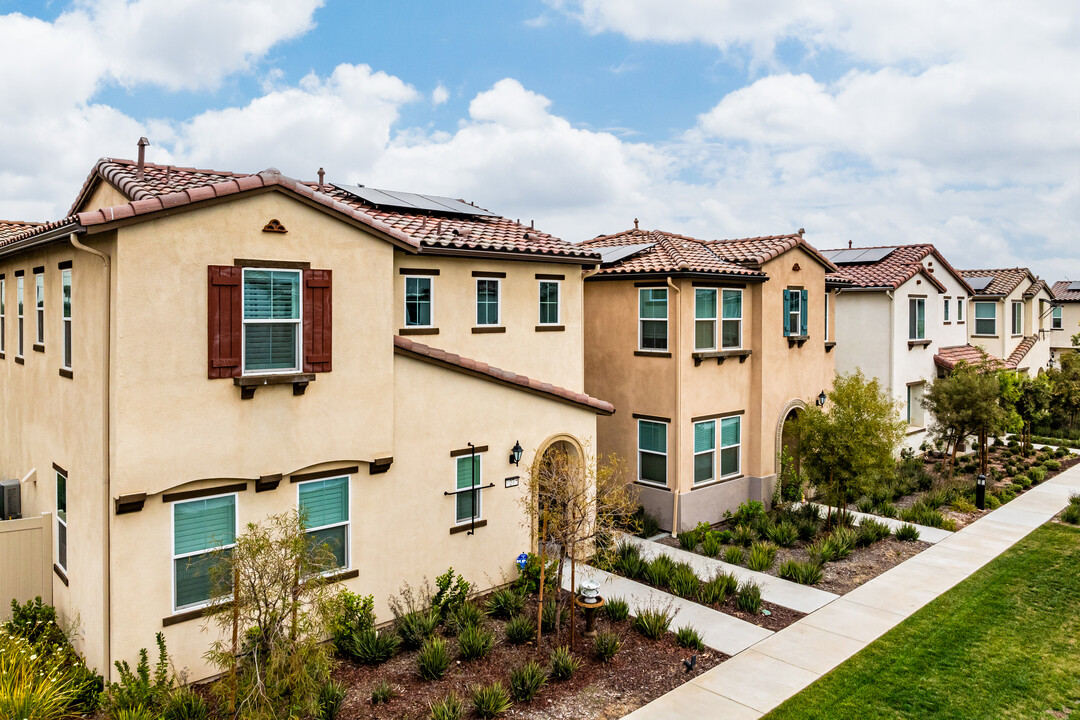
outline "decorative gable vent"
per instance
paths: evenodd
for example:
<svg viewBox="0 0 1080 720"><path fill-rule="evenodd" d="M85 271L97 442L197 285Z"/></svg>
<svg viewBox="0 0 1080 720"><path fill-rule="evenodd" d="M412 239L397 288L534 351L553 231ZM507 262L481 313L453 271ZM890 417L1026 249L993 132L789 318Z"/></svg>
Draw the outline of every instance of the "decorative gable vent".
<svg viewBox="0 0 1080 720"><path fill-rule="evenodd" d="M287 229L276 219L272 219L263 227L262 232L279 233L288 233Z"/></svg>

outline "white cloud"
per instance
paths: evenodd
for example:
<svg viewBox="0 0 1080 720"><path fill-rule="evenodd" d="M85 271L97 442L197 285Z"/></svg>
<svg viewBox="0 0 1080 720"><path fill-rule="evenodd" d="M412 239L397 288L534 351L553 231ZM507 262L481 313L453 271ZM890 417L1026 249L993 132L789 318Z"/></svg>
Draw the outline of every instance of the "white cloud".
<svg viewBox="0 0 1080 720"><path fill-rule="evenodd" d="M440 83L433 91L431 98L432 105L436 107L445 103L449 100L450 94L446 87Z"/></svg>

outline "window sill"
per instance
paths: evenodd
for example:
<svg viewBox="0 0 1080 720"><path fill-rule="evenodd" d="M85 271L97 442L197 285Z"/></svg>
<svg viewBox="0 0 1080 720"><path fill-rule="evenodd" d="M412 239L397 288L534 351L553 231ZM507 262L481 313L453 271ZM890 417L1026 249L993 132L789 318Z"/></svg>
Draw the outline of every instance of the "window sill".
<svg viewBox="0 0 1080 720"><path fill-rule="evenodd" d="M918 347L928 347L932 341L928 339L921 339L917 340L909 340L908 343L909 350Z"/></svg>
<svg viewBox="0 0 1080 720"><path fill-rule="evenodd" d="M23 356L16 356L14 359L16 364L24 365L25 364L25 360Z"/></svg>
<svg viewBox="0 0 1080 720"><path fill-rule="evenodd" d="M69 379L73 379L73 371L68 368L60 368L58 372L59 372L59 376Z"/></svg>
<svg viewBox="0 0 1080 720"><path fill-rule="evenodd" d="M634 481L635 485L666 491L671 491L667 484L662 484L654 482L639 479Z"/></svg>
<svg viewBox="0 0 1080 720"><path fill-rule="evenodd" d="M997 339L1000 337L995 334L984 334L972 333L972 337L983 338L988 338Z"/></svg>
<svg viewBox="0 0 1080 720"><path fill-rule="evenodd" d="M44 353L45 349L44 345L40 343L33 343L32 349L37 352Z"/></svg>
<svg viewBox="0 0 1080 720"><path fill-rule="evenodd" d="M801 348L805 342L809 339L809 335L788 335L786 337L789 344L789 348L797 346Z"/></svg>
<svg viewBox="0 0 1080 720"><path fill-rule="evenodd" d="M63 584L67 587L69 586L69 581L65 573L58 565L54 563L53 566L53 571L56 576L60 579Z"/></svg>
<svg viewBox="0 0 1080 720"><path fill-rule="evenodd" d="M250 399L254 397L255 392L258 387L272 385L293 384L293 395L303 395L309 383L315 381L315 373L289 373L291 374L259 375L242 376L234 378L234 385L240 387L242 399Z"/></svg>
<svg viewBox="0 0 1080 720"><path fill-rule="evenodd" d="M506 326L474 326L471 330L473 334L502 333L506 332Z"/></svg>
<svg viewBox="0 0 1080 720"><path fill-rule="evenodd" d="M561 325L539 325L535 326L535 332L560 332L565 331L565 326Z"/></svg>
<svg viewBox="0 0 1080 720"><path fill-rule="evenodd" d="M0 360L5 359L5 353L1 351L0 352Z"/></svg>
<svg viewBox="0 0 1080 720"><path fill-rule="evenodd" d="M671 353L667 351L655 351L639 350L634 352L634 355L640 357L647 357L668 358L672 357Z"/></svg>
<svg viewBox="0 0 1080 720"><path fill-rule="evenodd" d="M203 606L196 609L180 612L162 619L162 626L167 627L189 621L203 618L209 613L211 608L208 606Z"/></svg>
<svg viewBox="0 0 1080 720"><path fill-rule="evenodd" d="M824 343L825 352L828 353L837 345L836 341L828 341Z"/></svg>
<svg viewBox="0 0 1080 720"><path fill-rule="evenodd" d="M449 533L451 535L467 532L475 528L485 527L487 524L487 519L477 519L474 524L470 522L459 525L456 525L450 528Z"/></svg>
<svg viewBox="0 0 1080 720"><path fill-rule="evenodd" d="M417 335L435 335L439 334L439 328L435 327L410 327L398 329L398 335L402 336Z"/></svg>
<svg viewBox="0 0 1080 720"><path fill-rule="evenodd" d="M906 430L906 435L909 436L916 435L925 432L925 427L909 426L907 432Z"/></svg>
<svg viewBox="0 0 1080 720"><path fill-rule="evenodd" d="M699 483L697 483L692 486L690 491L692 492L696 490L703 489L723 484L732 481L740 479L745 476L741 473Z"/></svg>
<svg viewBox="0 0 1080 720"><path fill-rule="evenodd" d="M730 357L738 357L740 364L745 362L746 358L752 354L752 349L730 349L728 350L692 352L695 367L699 366L703 360L715 358L718 365L723 364L724 360Z"/></svg>

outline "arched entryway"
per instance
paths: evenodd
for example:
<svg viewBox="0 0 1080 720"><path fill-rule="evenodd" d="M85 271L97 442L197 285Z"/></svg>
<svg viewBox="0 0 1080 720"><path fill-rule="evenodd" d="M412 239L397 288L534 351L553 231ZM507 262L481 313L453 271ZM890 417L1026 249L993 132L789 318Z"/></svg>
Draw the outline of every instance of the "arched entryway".
<svg viewBox="0 0 1080 720"><path fill-rule="evenodd" d="M543 478L551 469L551 465L562 465L564 473L566 464L580 463L586 457L584 449L579 441L573 436L566 434L557 434L546 439L538 448L534 456L536 467L532 469L534 476L530 485L533 495L534 509L538 509L538 483L543 482ZM531 547L536 550L539 539L540 529L537 522L533 522L531 529ZM533 518L538 518L541 514L537 512Z"/></svg>
<svg viewBox="0 0 1080 720"><path fill-rule="evenodd" d="M785 472L801 475L801 467L798 449L798 439L793 421L798 418L807 406L804 401L796 399L789 402L780 415L778 421L776 433L776 453L775 468L777 483L781 482Z"/></svg>

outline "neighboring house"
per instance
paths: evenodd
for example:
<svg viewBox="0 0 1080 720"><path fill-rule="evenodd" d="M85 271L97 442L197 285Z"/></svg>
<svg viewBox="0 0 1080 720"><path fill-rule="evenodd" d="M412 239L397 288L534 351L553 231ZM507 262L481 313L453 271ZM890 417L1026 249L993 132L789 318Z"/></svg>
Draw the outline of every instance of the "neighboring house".
<svg viewBox="0 0 1080 720"><path fill-rule="evenodd" d="M1053 331L1050 337L1050 348L1056 364L1060 358L1060 354L1064 352L1077 352L1077 347L1072 344L1072 337L1080 332L1080 281L1066 281L1055 282L1051 290L1054 300L1054 305L1051 311L1049 328Z"/></svg>
<svg viewBox="0 0 1080 720"><path fill-rule="evenodd" d="M982 348L992 358L999 359L1005 367L1033 376L1048 366L1052 334L1058 331L1051 330L1053 297L1048 286L1026 268L1005 268L1007 269L960 270L961 274L974 292L969 304L968 341Z"/></svg>
<svg viewBox="0 0 1080 720"><path fill-rule="evenodd" d="M586 392L611 399L621 412L598 420L598 450L621 457L646 509L658 518L662 527L686 530L700 521L715 522L746 500L770 501L775 485L785 422L832 387L833 369L827 273L836 269L798 234L737 240L707 241L638 228L586 241L580 246L603 254L601 269L587 275L585 288Z"/></svg>
<svg viewBox="0 0 1080 720"><path fill-rule="evenodd" d="M840 269L836 275L850 281L852 285L839 290L836 299L836 369L845 373L860 369L866 376L877 378L899 403L908 426L907 446L916 450L926 438L926 429L933 420L922 408L922 398L927 385L938 375L934 357L944 348L961 348L967 344L966 307L971 291L961 276L931 244L852 248L821 251Z"/></svg>
<svg viewBox="0 0 1080 720"><path fill-rule="evenodd" d="M344 588L374 596L380 621L389 619L388 598L402 586L453 568L483 589L513 577L515 556L535 544L521 504L524 468L553 446L580 453L596 434L596 417L610 415L614 406L584 394L582 270L599 264L595 253L460 201L292 180L273 170L247 175L103 159L95 166L68 217L45 225L1 227L0 268L4 347L0 355L0 474L22 482L23 516L54 512L54 601L65 621L81 621L80 647L93 667L109 675L114 660L130 661L163 630L175 663L194 681L211 673L202 656L217 631L205 632L201 619L209 594L206 554L269 515L304 507L312 535L330 544L337 560L331 576ZM513 460L514 447L524 448L519 467Z"/></svg>

